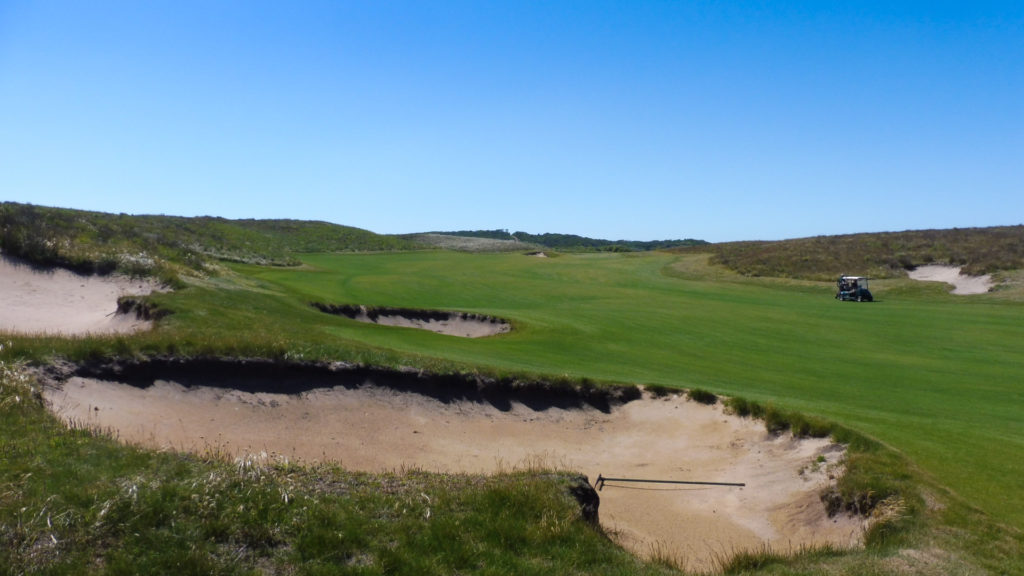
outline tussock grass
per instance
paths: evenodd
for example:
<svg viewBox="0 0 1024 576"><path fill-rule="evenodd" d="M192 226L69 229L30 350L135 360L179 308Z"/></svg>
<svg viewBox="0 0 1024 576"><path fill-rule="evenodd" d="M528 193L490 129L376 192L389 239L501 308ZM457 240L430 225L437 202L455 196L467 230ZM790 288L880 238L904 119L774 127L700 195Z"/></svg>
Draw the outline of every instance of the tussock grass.
<svg viewBox="0 0 1024 576"><path fill-rule="evenodd" d="M698 388L692 388L687 390L686 394L688 399L706 405L716 405L719 399L718 396L711 392Z"/></svg>
<svg viewBox="0 0 1024 576"><path fill-rule="evenodd" d="M807 437L824 438L834 434L835 428L832 423L820 418L811 417L798 412L781 409L771 404L764 404L739 397L731 397L724 401L727 410L741 417L751 417L765 421L765 428L771 433L777 434L789 431L797 438Z"/></svg>
<svg viewBox="0 0 1024 576"><path fill-rule="evenodd" d="M862 435L828 421L738 397L731 397L724 400L727 411L739 416L763 420L766 430L772 434L790 433L794 438L811 437L819 438L830 437L837 442L847 446L847 453L843 462L843 469L836 486L821 494L821 498L830 516L842 514L854 515L871 520L865 536L865 543L874 548L898 543L921 526L922 499L918 485L921 477L911 471L905 459L893 451ZM775 554L756 554L755 558L771 558Z"/></svg>

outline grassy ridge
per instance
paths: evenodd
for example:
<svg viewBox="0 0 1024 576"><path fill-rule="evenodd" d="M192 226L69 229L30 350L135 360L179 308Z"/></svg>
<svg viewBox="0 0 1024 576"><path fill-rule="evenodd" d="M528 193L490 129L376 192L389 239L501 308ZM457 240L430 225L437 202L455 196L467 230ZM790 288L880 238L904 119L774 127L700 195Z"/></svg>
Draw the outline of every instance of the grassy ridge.
<svg viewBox="0 0 1024 576"><path fill-rule="evenodd" d="M870 276L877 278L896 278L904 276L904 270L927 264L938 263L962 266L965 274L975 275L1024 268L1024 226L974 228L824 236L769 242L735 242L716 244L689 250L713 253L713 262L748 276L802 278L816 280L831 280L844 273Z"/></svg>
<svg viewBox="0 0 1024 576"><path fill-rule="evenodd" d="M707 241L692 239L647 241L595 239L576 235L555 233L533 234L520 231L511 234L506 230L462 230L464 231L434 232L426 234L458 237L496 240L536 246L554 250L577 251L597 251L620 252L657 250L678 247L707 245Z"/></svg>
<svg viewBox="0 0 1024 576"><path fill-rule="evenodd" d="M322 222L309 222L290 220L230 220L212 217L134 216L45 207L6 202L0 205L0 248L5 254L18 257L40 265L65 267L79 272L107 274L116 270L130 274L174 276L180 270L204 271L212 259L275 265L298 265L297 253L333 251L371 251L415 248L415 243L395 237L378 235L365 230Z"/></svg>

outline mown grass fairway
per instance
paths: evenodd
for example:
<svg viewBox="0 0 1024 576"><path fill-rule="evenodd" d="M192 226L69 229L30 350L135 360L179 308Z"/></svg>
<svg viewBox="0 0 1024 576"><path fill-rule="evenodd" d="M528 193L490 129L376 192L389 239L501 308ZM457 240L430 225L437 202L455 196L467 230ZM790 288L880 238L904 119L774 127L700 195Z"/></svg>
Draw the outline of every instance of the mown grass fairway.
<svg viewBox="0 0 1024 576"><path fill-rule="evenodd" d="M830 284L744 279L703 267L703 256L586 254L544 259L512 254L431 253L313 255L302 258L309 265L301 270L236 266L238 273L258 281L266 293L259 299L210 300L222 330L261 329L259 306L275 307L275 322L286 316L295 324L275 326L290 339L289 348L320 356L328 348L382 349L392 362L425 362L438 357L460 367L481 366L503 373L527 372L705 388L820 415L869 434L901 451L937 481L1000 521L1024 528L1024 503L1016 496L1024 491L1024 391L1020 379L1024 358L1024 305L992 295L957 297L946 294L944 286L895 280L875 283L876 304L837 303ZM512 334L481 340L469 340L414 330L367 325L318 313L305 304L311 301L431 308L484 313L508 318L516 324ZM187 296L189 315L214 314L199 291ZM247 311L225 309L234 306L253 306Z"/></svg>

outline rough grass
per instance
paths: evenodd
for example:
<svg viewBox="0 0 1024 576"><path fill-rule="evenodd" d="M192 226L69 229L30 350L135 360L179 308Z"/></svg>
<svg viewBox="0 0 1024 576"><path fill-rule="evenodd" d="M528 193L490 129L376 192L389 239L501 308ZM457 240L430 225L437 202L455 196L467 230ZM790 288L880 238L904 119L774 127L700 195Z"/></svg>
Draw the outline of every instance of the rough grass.
<svg viewBox="0 0 1024 576"><path fill-rule="evenodd" d="M287 266L298 265L301 261L294 255L306 252L344 251L373 251L415 248L417 244L397 237L378 235L365 230L322 222L286 220L230 220L212 217L187 218L157 215L118 215L5 202L0 204L0 249L7 255L21 258L38 265L63 267L86 274L119 272L135 275L161 276L168 281L175 280L180 273L211 271L216 261L225 261Z"/></svg>

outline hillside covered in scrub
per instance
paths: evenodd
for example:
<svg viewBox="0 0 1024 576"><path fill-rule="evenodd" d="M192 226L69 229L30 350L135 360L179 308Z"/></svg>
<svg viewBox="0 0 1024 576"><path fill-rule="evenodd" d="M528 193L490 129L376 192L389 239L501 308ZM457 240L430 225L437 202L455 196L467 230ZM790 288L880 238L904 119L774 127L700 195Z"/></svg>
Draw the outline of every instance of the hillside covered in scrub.
<svg viewBox="0 0 1024 576"><path fill-rule="evenodd" d="M963 274L976 275L1024 268L1024 225L1015 226L871 233L815 237L775 241L750 241L713 244L680 250L712 253L712 263L723 265L746 276L785 277L818 280L831 280L840 274L857 274L880 278L904 277L906 270L933 263L961 266Z"/></svg>
<svg viewBox="0 0 1024 576"><path fill-rule="evenodd" d="M714 244L694 239L653 241L603 240L565 234L533 234L495 230L436 232L401 235L385 235L354 227L325 222L288 220L232 220L224 218L113 214L8 202L0 203L0 249L4 254L45 266L59 266L83 273L121 273L157 276L168 282L183 272L207 270L215 260L287 267L300 264L299 254L325 252L355 252L442 249L488 252L524 250L632 252L658 250L687 253L711 253L711 263L723 265L744 275L829 280L842 273L866 275L877 278L901 277L910 268L935 263L963 266L963 273L972 275L1024 268L1024 225L998 227L870 233L815 237L775 241L745 241Z"/></svg>
<svg viewBox="0 0 1024 576"><path fill-rule="evenodd" d="M296 253L400 250L417 248L416 244L395 236L381 235L362 229L325 222L289 220L232 220L216 217L190 217L114 214L6 202L0 204L0 248L5 254L43 265L64 267L82 273L109 273L115 270L131 274L166 274L175 269L201 270L211 259L269 265L299 265Z"/></svg>
<svg viewBox="0 0 1024 576"><path fill-rule="evenodd" d="M596 239L570 234L551 233L535 234L520 231L512 232L500 230L471 230L439 232L430 232L426 234L471 238L480 238L509 241L555 250L576 251L603 251L614 252L645 251L690 246L699 246L708 245L707 241L694 239L645 241Z"/></svg>

